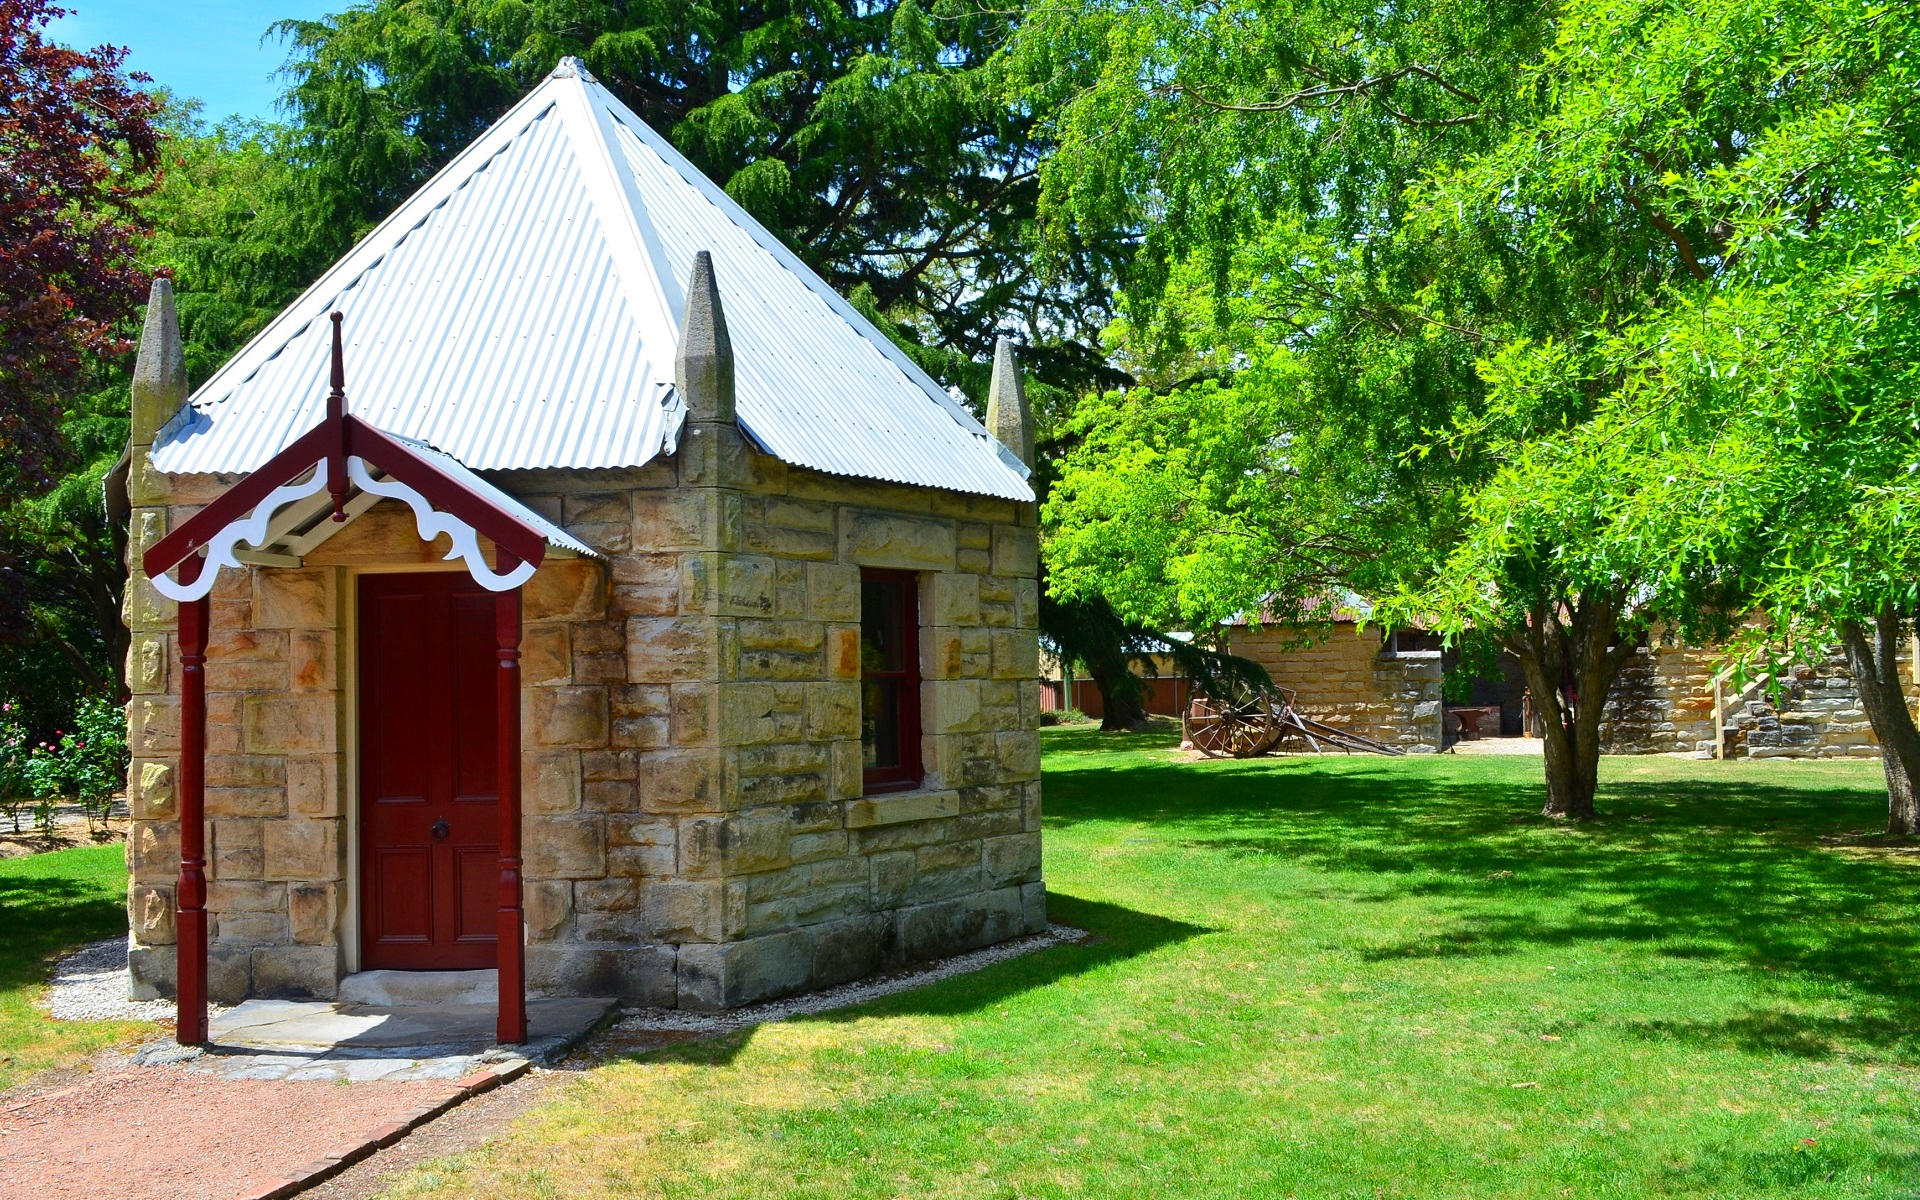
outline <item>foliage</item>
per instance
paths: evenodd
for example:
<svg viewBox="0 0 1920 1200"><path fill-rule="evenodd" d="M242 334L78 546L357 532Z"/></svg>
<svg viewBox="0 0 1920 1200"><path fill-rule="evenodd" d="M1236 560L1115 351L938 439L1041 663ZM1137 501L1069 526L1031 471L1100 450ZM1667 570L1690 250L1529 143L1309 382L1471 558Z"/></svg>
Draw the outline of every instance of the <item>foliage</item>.
<svg viewBox="0 0 1920 1200"><path fill-rule="evenodd" d="M1478 630L1470 630L1456 639L1454 663L1445 670L1442 687L1443 699L1449 702L1465 704L1473 700L1475 682L1499 680L1501 676L1497 658L1499 647L1495 640Z"/></svg>
<svg viewBox="0 0 1920 1200"><path fill-rule="evenodd" d="M146 278L136 259L143 228L136 202L151 188L157 163L156 99L137 87L146 77L122 73L124 51L105 46L83 54L45 41L46 25L64 11L43 0L0 0L0 498L45 488L69 463L58 433L68 396L84 381L92 358L125 352L121 326L145 290Z"/></svg>
<svg viewBox="0 0 1920 1200"><path fill-rule="evenodd" d="M11 822L13 833L21 833L21 815L33 793L24 770L33 746L28 730L20 721L13 701L0 701L0 810Z"/></svg>
<svg viewBox="0 0 1920 1200"><path fill-rule="evenodd" d="M279 125L234 120L210 126L200 119L196 105L177 107L167 112L163 152L166 170L156 190L142 202L142 212L154 230L143 251L148 262L172 275L190 384L203 382L323 271L363 229L330 225L306 208L291 132Z"/></svg>
<svg viewBox="0 0 1920 1200"><path fill-rule="evenodd" d="M1110 332L1112 353L1150 388L1116 393L1082 409L1075 431L1085 440L1067 459L1048 509L1050 566L1060 595L1107 594L1131 620L1202 628L1234 614L1311 619L1324 610L1337 583L1378 594L1427 564L1456 521L1455 491L1481 469L1473 458L1415 459L1410 453L1481 393L1473 367L1479 336L1457 314L1486 300L1476 281L1457 279L1421 245L1392 238L1406 217L1406 187L1424 172L1488 144L1513 106L1519 72L1545 34L1543 11L1522 5L1373 7L1335 0L1270 5L1170 2L1086 5L1064 1L1037 6L1017 36L1013 56L1036 81L1067 71L1080 86L1048 126L1059 148L1043 167L1043 211L1056 244L1111 226L1139 231L1121 320Z"/></svg>
<svg viewBox="0 0 1920 1200"><path fill-rule="evenodd" d="M997 331L1024 332L1037 373L1058 383L1112 377L1087 341L1105 320L1102 255L1070 252L1064 280L1043 286L1028 268L1028 232L1037 206L1039 143L1028 106L1007 103L996 52L1018 13L939 0L924 9L916 0L720 7L657 0L620 4L558 0L373 0L317 21L283 21L274 28L290 42L287 102L303 215L344 245L387 213L542 78L562 55L579 55L605 84L844 294L861 290L921 347L958 353L969 368L989 355Z"/></svg>
<svg viewBox="0 0 1920 1200"><path fill-rule="evenodd" d="M109 381L97 392L77 398L61 430L62 449L79 465L43 494L19 498L0 510L0 581L12 590L14 602L0 609L0 641L8 650L0 659L0 694L9 696L36 739L74 721L74 703L83 692L120 692L129 637L120 617L124 572L103 501L103 480L122 453L128 429L124 372L100 372Z"/></svg>
<svg viewBox="0 0 1920 1200"><path fill-rule="evenodd" d="M598 1067L524 1116L513 1138L417 1165L392 1185L396 1197L618 1196L646 1186L674 1196L1252 1196L1886 1197L1915 1185L1916 1096L1896 1086L1917 1048L1910 960L1919 943L1920 879L1896 859L1823 847L1820 838L1875 818L1873 765L1609 760L1603 785L1613 818L1574 828L1527 817L1542 789L1532 764L1503 757L1319 758L1192 764L1170 760L1173 737L1099 734L1083 727L1044 731L1049 915L1097 935L856 1007L637 1053Z"/></svg>
<svg viewBox="0 0 1920 1200"><path fill-rule="evenodd" d="M36 819L47 837L51 838L53 805L60 800L79 801L91 821L103 824L111 811L114 795L125 786L129 761L124 710L104 697L94 696L80 701L74 729L58 734L56 740L33 746L21 769L26 785L39 802Z"/></svg>
<svg viewBox="0 0 1920 1200"><path fill-rule="evenodd" d="M1329 0L1276 6L1160 4L1044 7L1020 36L1043 62L1050 41L1079 47L1088 83L1056 121L1062 148L1044 175L1054 229L1107 220L1146 227L1117 339L1161 395L1121 394L1083 413L1086 440L1049 505L1051 563L1063 589L1121 596L1128 616L1214 620L1227 611L1307 619L1339 583L1384 600L1387 619L1491 634L1520 659L1546 722L1551 811L1590 814L1601 700L1640 633L1655 619L1717 635L1757 596L1790 625L1849 616L1860 676L1875 677L1865 622L1914 612L1906 525L1915 428L1911 397L1912 23L1901 8L1810 0L1783 9L1749 0L1584 0L1521 13L1437 4L1364 12Z"/></svg>
<svg viewBox="0 0 1920 1200"><path fill-rule="evenodd" d="M1844 640L1886 754L1894 832L1920 829L1913 780L1920 772L1920 742L1896 683L1879 698L1891 653L1873 650L1873 628L1917 613L1910 522L1920 450L1915 368L1916 171L1920 169L1920 119L1912 110L1916 25L1900 8L1813 0L1783 7L1744 0L1706 0L1680 8L1628 0L1572 4L1540 73L1543 112L1492 150L1422 184L1414 224L1452 246L1498 244L1506 255L1614 282L1568 306L1583 315L1579 329L1559 337L1511 337L1482 359L1490 397L1483 418L1456 431L1501 464L1499 476L1474 500L1472 532L1453 551L1442 586L1419 600L1462 621L1490 622L1550 571L1567 597L1611 593L1629 622L1656 612L1682 623L1724 627L1729 611L1754 603L1773 614L1772 637Z"/></svg>

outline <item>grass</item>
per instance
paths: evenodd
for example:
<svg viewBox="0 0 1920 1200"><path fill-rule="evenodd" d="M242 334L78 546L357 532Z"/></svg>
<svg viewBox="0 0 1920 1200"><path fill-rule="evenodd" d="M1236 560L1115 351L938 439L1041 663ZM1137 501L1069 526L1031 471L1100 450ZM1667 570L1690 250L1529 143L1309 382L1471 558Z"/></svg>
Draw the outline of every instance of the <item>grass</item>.
<svg viewBox="0 0 1920 1200"><path fill-rule="evenodd" d="M1537 760L1506 758L1341 758L1193 764L1173 760L1165 737L1125 738L1064 728L1047 732L1047 870L1054 917L1100 934L1097 945L1059 948L853 1010L663 1050L593 1069L499 1142L414 1169L390 1196L793 1197L1896 1197L1920 1195L1920 991L1920 868L1887 850L1823 844L1825 834L1875 828L1885 806L1877 765L1607 760L1600 821L1573 829L1541 822Z"/></svg>
<svg viewBox="0 0 1920 1200"><path fill-rule="evenodd" d="M147 1028L136 1024L111 1022L53 1022L38 1006L52 959L61 952L126 931L124 847L113 845L84 847L0 861L0 1092L46 1069L74 1065L104 1047L124 1041Z"/></svg>

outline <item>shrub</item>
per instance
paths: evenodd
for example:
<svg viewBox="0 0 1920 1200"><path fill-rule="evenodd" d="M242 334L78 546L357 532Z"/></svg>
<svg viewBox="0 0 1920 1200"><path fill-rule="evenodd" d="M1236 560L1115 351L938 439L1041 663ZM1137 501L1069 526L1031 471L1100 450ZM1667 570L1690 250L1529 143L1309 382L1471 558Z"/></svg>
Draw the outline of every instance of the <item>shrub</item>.
<svg viewBox="0 0 1920 1200"><path fill-rule="evenodd" d="M52 839L55 807L62 798L79 801L91 825L104 825L112 809L114 795L123 785L129 760L123 711L102 696L85 697L77 708L75 729L56 735L57 740L32 747L20 767L28 791L35 799L34 818L44 837Z"/></svg>
<svg viewBox="0 0 1920 1200"><path fill-rule="evenodd" d="M0 812L10 819L15 833L21 832L21 817L32 798L32 790L27 778L25 768L30 752L27 733L19 719L15 704L0 701Z"/></svg>

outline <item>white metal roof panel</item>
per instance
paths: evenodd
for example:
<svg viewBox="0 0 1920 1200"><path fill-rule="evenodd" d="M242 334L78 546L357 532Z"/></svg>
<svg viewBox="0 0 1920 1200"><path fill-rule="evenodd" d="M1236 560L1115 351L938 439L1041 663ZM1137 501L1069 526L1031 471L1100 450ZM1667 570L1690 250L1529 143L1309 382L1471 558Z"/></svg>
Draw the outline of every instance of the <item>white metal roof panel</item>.
<svg viewBox="0 0 1920 1200"><path fill-rule="evenodd" d="M242 472L256 468L321 418L327 376L328 312L344 312L349 410L382 429L435 447L475 470L627 467L672 452L684 411L670 389L687 276L697 250L710 249L735 354L739 420L760 447L790 463L834 473L1024 500L1033 498L1024 467L957 403L772 236L570 59L347 255L202 387L156 440L153 465L165 472Z"/></svg>

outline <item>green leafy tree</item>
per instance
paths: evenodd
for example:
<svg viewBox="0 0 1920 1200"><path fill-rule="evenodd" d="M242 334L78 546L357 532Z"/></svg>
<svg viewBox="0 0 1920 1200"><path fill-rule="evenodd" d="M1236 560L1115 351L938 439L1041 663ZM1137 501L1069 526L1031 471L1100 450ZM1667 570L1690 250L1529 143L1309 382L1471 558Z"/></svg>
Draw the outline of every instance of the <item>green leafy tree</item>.
<svg viewBox="0 0 1920 1200"><path fill-rule="evenodd" d="M1914 110L1917 23L1899 6L1721 1L1674 8L1638 2L1572 6L1545 73L1554 83L1552 111L1533 128L1433 190L1435 211L1499 182L1517 211L1532 213L1520 240L1539 254L1555 252L1562 213L1597 208L1638 229L1669 269L1645 310L1567 343L1514 343L1494 359L1488 372L1504 402L1518 405L1558 395L1595 396L1587 421L1515 454L1498 487L1521 505L1589 475L1597 524L1579 544L1588 563L1611 562L1615 578L1635 581L1637 596L1682 612L1717 598L1723 607L1750 600L1773 619L1742 642L1742 652L1841 643L1884 752L1891 833L1920 833L1920 744L1894 659L1902 625L1916 614L1914 508L1920 460L1920 407L1916 407L1916 233L1920 231L1920 117ZM1499 554L1488 531L1459 560L1460 604ZM1487 508L1479 528L1515 522L1513 509Z"/></svg>
<svg viewBox="0 0 1920 1200"><path fill-rule="evenodd" d="M146 79L122 70L126 51L108 46L81 53L47 40L47 26L65 11L43 0L0 0L0 501L45 489L69 465L58 436L67 397L82 387L96 358L122 351L121 326L147 284L135 256L142 229L136 202L153 185L157 141L155 97L139 86Z"/></svg>
<svg viewBox="0 0 1920 1200"><path fill-rule="evenodd" d="M1908 21L1894 8L1593 0L1527 14L1423 6L1380 14L1323 4L1254 9L1168 4L1096 10L1098 79L1062 117L1061 175L1047 184L1063 221L1130 220L1149 228L1121 332L1135 357L1162 364L1167 401L1127 396L1089 413L1089 453L1063 475L1051 553L1064 583L1107 588L1146 610L1301 612L1328 578L1352 578L1396 615L1490 635L1520 658L1546 726L1547 813L1591 816L1602 706L1619 667L1654 620L1713 631L1758 597L1788 622L1839 627L1864 678L1886 680L1890 625L1912 610L1905 536L1881 536L1863 551L1863 530L1904 531L1912 413L1905 364L1913 206ZM1130 538L1155 551L1100 568ZM1182 382L1211 372L1218 392ZM1905 706L1877 703L1898 727ZM1329 70L1333 51L1359 61Z"/></svg>
<svg viewBox="0 0 1920 1200"><path fill-rule="evenodd" d="M1272 5L1235 3L1043 4L1033 9L1010 54L1024 78L1048 95L1071 79L1071 94L1046 129L1059 148L1042 170L1049 246L1068 247L1124 231L1137 248L1109 343L1119 366L1142 384L1082 404L1046 512L1052 592L1065 601L1107 596L1129 622L1206 630L1230 616L1311 622L1346 589L1384 596L1428 574L1463 522L1462 497L1489 469L1472 447L1438 457L1417 452L1484 402L1477 364L1490 320L1507 319L1499 279L1461 275L1431 238L1407 237L1415 181L1493 146L1532 101L1521 82L1549 36L1548 13L1527 6L1426 4L1386 11L1336 0ZM1551 306L1533 303L1526 316L1552 316Z"/></svg>
<svg viewBox="0 0 1920 1200"><path fill-rule="evenodd" d="M1028 267L1041 152L1030 105L1009 103L997 52L1019 13L946 1L695 6L672 0L609 3L572 0L373 0L317 21L286 21L274 27L290 41L288 108L304 214L345 244L388 212L542 78L562 55L579 55L602 81L843 293L859 293L937 368L985 361L999 332L1020 332L1030 345L1029 366L1042 378L1076 387L1108 373L1089 335L1106 321L1103 243L1068 251L1065 273L1044 287ZM968 382L936 369L948 384Z"/></svg>
<svg viewBox="0 0 1920 1200"><path fill-rule="evenodd" d="M80 398L60 432L65 452L82 464L45 493L14 502L0 522L0 576L15 589L5 613L5 634L15 647L0 666L0 693L23 705L32 728L41 730L68 721L80 692L121 696L128 635L120 617L124 572L103 501L103 480L120 456L128 438L124 383L110 378L103 393Z"/></svg>

